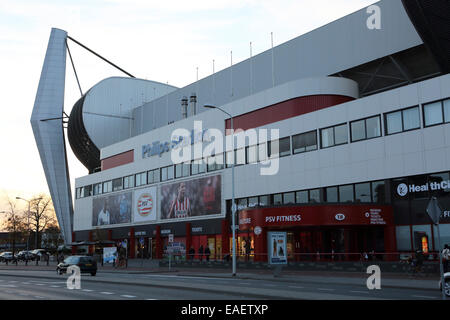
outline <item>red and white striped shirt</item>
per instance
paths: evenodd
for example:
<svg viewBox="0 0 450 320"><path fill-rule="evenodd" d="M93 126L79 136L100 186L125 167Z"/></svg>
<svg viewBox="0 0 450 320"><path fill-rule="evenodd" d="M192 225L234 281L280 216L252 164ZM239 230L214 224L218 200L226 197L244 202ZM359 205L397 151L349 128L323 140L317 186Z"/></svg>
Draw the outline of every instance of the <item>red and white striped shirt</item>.
<svg viewBox="0 0 450 320"><path fill-rule="evenodd" d="M190 201L189 199L185 197L183 201L178 201L178 198L176 201L174 210L175 212L175 218L184 218L188 216L188 212L190 209Z"/></svg>

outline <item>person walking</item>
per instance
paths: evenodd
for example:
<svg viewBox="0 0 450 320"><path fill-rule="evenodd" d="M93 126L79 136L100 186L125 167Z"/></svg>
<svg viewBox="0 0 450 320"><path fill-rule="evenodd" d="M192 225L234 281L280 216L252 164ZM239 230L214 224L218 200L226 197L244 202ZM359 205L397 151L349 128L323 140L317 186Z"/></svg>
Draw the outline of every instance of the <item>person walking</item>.
<svg viewBox="0 0 450 320"><path fill-rule="evenodd" d="M448 244L445 244L444 248L442 252L442 256L443 268L444 273L448 272L448 266L450 255L450 249Z"/></svg>
<svg viewBox="0 0 450 320"><path fill-rule="evenodd" d="M211 252L209 246L206 246L205 250L204 254L205 252L206 261L209 262L209 260Z"/></svg>
<svg viewBox="0 0 450 320"><path fill-rule="evenodd" d="M195 255L195 251L193 247L191 246L189 250L189 258L192 262L193 260Z"/></svg>

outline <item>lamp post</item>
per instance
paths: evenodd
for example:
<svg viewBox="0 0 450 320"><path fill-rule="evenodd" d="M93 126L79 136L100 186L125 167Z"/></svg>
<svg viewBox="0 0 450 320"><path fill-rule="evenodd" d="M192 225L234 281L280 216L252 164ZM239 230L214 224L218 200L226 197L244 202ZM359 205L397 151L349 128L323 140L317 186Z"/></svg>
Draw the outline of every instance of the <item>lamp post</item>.
<svg viewBox="0 0 450 320"><path fill-rule="evenodd" d="M235 237L236 229L235 216L236 212L235 195L235 175L234 171L235 163L233 156L232 167L232 276L236 276L236 235ZM231 149L234 156L234 135L233 116L229 113L219 107L211 105L204 105L205 108L217 109L228 115L230 117L231 125L231 132L232 136L231 137L232 141L231 145ZM225 159L226 157L226 151L225 153Z"/></svg>

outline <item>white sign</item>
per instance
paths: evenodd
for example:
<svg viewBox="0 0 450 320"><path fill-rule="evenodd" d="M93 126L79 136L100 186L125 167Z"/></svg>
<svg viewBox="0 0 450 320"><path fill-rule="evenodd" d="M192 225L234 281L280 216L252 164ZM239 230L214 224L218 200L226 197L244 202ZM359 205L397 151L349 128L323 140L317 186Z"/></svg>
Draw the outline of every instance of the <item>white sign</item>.
<svg viewBox="0 0 450 320"><path fill-rule="evenodd" d="M255 236L256 235L258 235L262 233L262 228L260 226L256 226L254 229Z"/></svg>
<svg viewBox="0 0 450 320"><path fill-rule="evenodd" d="M174 235L173 234L169 234L168 241L169 243L173 243L174 241Z"/></svg>
<svg viewBox="0 0 450 320"><path fill-rule="evenodd" d="M413 184L408 185L404 183L400 183L397 187L397 194L402 197L406 196L408 193L423 192L432 191L445 190L450 189L450 181L444 181L440 182L432 182L421 185L417 185Z"/></svg>
<svg viewBox="0 0 450 320"><path fill-rule="evenodd" d="M156 187L151 187L149 188L141 189L134 191L134 222L151 221L156 220L156 203L157 205L156 198Z"/></svg>
<svg viewBox="0 0 450 320"><path fill-rule="evenodd" d="M268 232L268 252L269 264L287 264L287 248L286 244L287 236L286 232Z"/></svg>
<svg viewBox="0 0 450 320"><path fill-rule="evenodd" d="M341 213L339 213L335 215L335 219L339 221L343 221L345 219L345 215Z"/></svg>
<svg viewBox="0 0 450 320"><path fill-rule="evenodd" d="M117 257L117 247L106 247L104 248L103 249L103 260L104 264L113 263Z"/></svg>

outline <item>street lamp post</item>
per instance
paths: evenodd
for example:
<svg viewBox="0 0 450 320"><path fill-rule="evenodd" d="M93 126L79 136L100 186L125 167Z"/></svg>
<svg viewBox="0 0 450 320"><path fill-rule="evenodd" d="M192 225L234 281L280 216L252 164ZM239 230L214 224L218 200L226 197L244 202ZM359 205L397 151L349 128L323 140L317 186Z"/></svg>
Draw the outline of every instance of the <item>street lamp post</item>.
<svg viewBox="0 0 450 320"><path fill-rule="evenodd" d="M236 230L235 213L236 215L235 192L235 174L234 170L235 164L234 157L233 155L232 168L232 276L236 276L236 235L235 237ZM231 137L232 141L231 145L231 149L234 156L234 133L233 116L229 113L219 107L210 105L204 105L204 107L213 109L217 109L228 115L230 117L231 127ZM225 153L225 160L226 158L226 151Z"/></svg>

